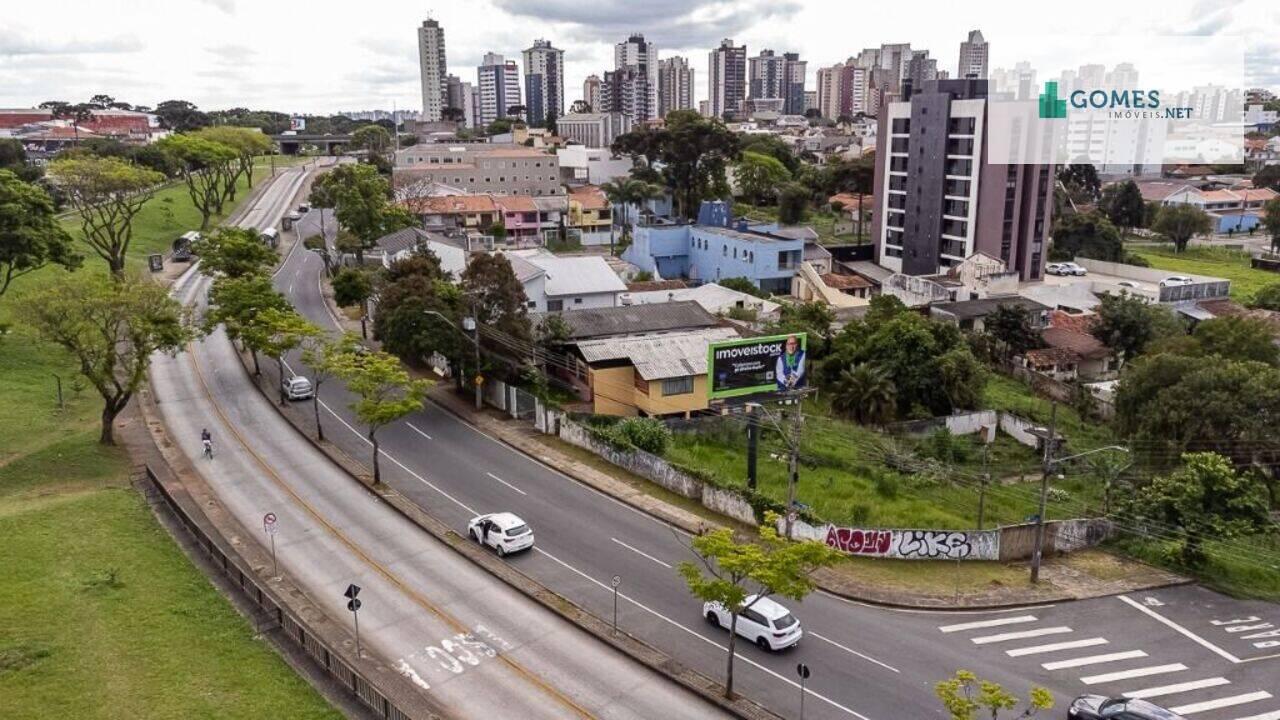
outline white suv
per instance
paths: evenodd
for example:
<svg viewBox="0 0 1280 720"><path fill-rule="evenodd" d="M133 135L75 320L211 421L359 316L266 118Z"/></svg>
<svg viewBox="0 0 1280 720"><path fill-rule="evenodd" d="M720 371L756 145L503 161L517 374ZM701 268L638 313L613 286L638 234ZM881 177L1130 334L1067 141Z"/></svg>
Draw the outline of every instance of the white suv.
<svg viewBox="0 0 1280 720"><path fill-rule="evenodd" d="M1046 266L1046 273L1061 276L1083 276L1087 274L1087 270L1083 267L1073 262L1062 262L1060 263L1052 263Z"/></svg>
<svg viewBox="0 0 1280 720"><path fill-rule="evenodd" d="M510 553L531 548L534 543L534 535L530 527L520 518L512 513L504 512L477 516L468 522L468 534L473 541L494 548L499 556L504 556Z"/></svg>
<svg viewBox="0 0 1280 720"><path fill-rule="evenodd" d="M768 598L757 599L754 594L744 600L745 610L739 614L736 626L737 634L753 642L762 649L776 651L796 645L803 635L800 623L784 606ZM703 613L708 621L728 630L732 618L728 610L718 603L707 602L703 607Z"/></svg>
<svg viewBox="0 0 1280 720"><path fill-rule="evenodd" d="M308 379L302 376L293 376L285 379L282 383L282 389L285 396L290 400L305 400L314 397L314 387Z"/></svg>

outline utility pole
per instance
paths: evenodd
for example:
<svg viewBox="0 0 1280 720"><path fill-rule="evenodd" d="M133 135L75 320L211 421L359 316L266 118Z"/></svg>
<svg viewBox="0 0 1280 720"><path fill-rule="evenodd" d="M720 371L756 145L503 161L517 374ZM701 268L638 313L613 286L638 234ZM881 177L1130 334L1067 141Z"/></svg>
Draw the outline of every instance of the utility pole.
<svg viewBox="0 0 1280 720"><path fill-rule="evenodd" d="M757 460L760 425L759 414L761 410L756 404L748 404L747 409L748 424L747 429L747 443L748 447L747 464L747 483L749 488L753 490L757 488Z"/></svg>
<svg viewBox="0 0 1280 720"><path fill-rule="evenodd" d="M983 473L980 483L980 489L977 519L977 530L983 530L985 509L985 497L988 485L990 481L990 474L988 462L989 447L989 443L984 443L982 453Z"/></svg>
<svg viewBox="0 0 1280 720"><path fill-rule="evenodd" d="M807 393L807 389L790 391L786 394L794 405L790 440L789 476L787 500L787 509L785 523L785 535L789 540L792 535L792 530L795 513L795 496L797 490L802 427L803 423L803 399Z"/></svg>
<svg viewBox="0 0 1280 720"><path fill-rule="evenodd" d="M1038 584L1044 544L1045 530L1045 517L1047 510L1047 499L1049 479L1054 465L1053 456L1056 434L1056 412L1057 404L1055 400L1051 405L1050 423L1048 427L1048 435L1045 442L1042 466L1042 479L1040 491L1039 508L1036 523L1035 545L1033 554L1030 579L1033 584Z"/></svg>
<svg viewBox="0 0 1280 720"><path fill-rule="evenodd" d="M479 412L482 408L482 388L483 378L481 374L481 358L479 338L479 322L477 312L476 298L473 293L471 300L472 317L470 319L474 350L475 374L473 380L475 409Z"/></svg>

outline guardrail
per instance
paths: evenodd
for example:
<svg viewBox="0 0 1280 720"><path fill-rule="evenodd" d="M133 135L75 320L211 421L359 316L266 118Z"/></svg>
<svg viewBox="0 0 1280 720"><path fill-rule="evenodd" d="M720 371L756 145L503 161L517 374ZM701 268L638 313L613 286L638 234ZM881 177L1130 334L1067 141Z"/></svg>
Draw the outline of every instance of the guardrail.
<svg viewBox="0 0 1280 720"><path fill-rule="evenodd" d="M379 717L391 720L412 720L412 716L395 705L372 683L327 646L304 622L287 609L258 581L253 573L242 566L242 560L222 547L222 543L204 530L175 499L148 464L146 468L146 476L151 485L216 566L241 590L243 595L274 620L287 638L309 656L331 676L351 691L356 698Z"/></svg>

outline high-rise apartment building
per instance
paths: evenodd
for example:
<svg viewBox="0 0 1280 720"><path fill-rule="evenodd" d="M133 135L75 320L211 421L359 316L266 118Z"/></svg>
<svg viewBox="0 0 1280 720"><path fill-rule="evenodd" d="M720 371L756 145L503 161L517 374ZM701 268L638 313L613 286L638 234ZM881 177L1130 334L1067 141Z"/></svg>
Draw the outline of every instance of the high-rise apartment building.
<svg viewBox="0 0 1280 720"><path fill-rule="evenodd" d="M446 79L446 107L461 112L461 120L466 128L477 128L477 98L472 83L462 81L457 76L448 75Z"/></svg>
<svg viewBox="0 0 1280 720"><path fill-rule="evenodd" d="M658 107L660 116L664 117L673 110L694 109L694 70L690 68L687 59L681 56L673 56L659 61L658 81L659 93Z"/></svg>
<svg viewBox="0 0 1280 720"><path fill-rule="evenodd" d="M711 117L721 118L727 113L740 112L745 95L747 74L747 54L745 46L734 46L732 39L724 39L718 48L709 53L708 91L709 89L708 110Z"/></svg>
<svg viewBox="0 0 1280 720"><path fill-rule="evenodd" d="M921 88L928 82L939 79L939 75L936 59L929 58L929 51L913 51L908 66L907 76L903 79L910 80L914 88Z"/></svg>
<svg viewBox="0 0 1280 720"><path fill-rule="evenodd" d="M989 69L989 47L980 30L971 30L968 35L967 40L960 44L957 78L961 79L970 78L987 79Z"/></svg>
<svg viewBox="0 0 1280 720"><path fill-rule="evenodd" d="M532 125L543 125L549 115L560 116L564 115L564 75L563 50L554 48L548 40L535 40L532 47L523 51L523 60L525 79L525 101L528 122Z"/></svg>
<svg viewBox="0 0 1280 720"><path fill-rule="evenodd" d="M818 70L817 81L816 106L824 118L836 120L843 116L853 117L858 114L875 115L878 109L878 95L874 93L872 84L873 68L859 66L859 59L851 58L846 62Z"/></svg>
<svg viewBox="0 0 1280 720"><path fill-rule="evenodd" d="M805 79L807 63L800 60L798 53L785 53L781 56L777 55L771 50L761 50L761 55L749 59L749 97L754 100L767 99L782 99L781 112L785 114L804 114Z"/></svg>
<svg viewBox="0 0 1280 720"><path fill-rule="evenodd" d="M600 91L600 108L596 112L619 112L629 116L636 124L658 118L658 68L657 47L639 34L635 34L623 42L615 45L615 70L605 72Z"/></svg>
<svg viewBox="0 0 1280 720"><path fill-rule="evenodd" d="M479 127L485 127L499 118L507 117L509 108L522 105L517 64L513 61L506 60L501 54L487 53L483 56L482 63L477 69L478 111L477 122Z"/></svg>
<svg viewBox="0 0 1280 720"><path fill-rule="evenodd" d="M447 67L445 47L444 32L438 21L428 19L418 29L418 40L421 87L423 101L422 120L428 122L439 121L446 102L446 79Z"/></svg>
<svg viewBox="0 0 1280 720"><path fill-rule="evenodd" d="M938 80L904 92L904 97L888 103L880 115L877 139L873 225L877 263L908 275L930 275L945 272L978 251L1003 261L1009 270L1017 272L1023 281L1042 278L1052 207L1054 167L1050 164L991 164L984 162L989 141L986 80ZM1024 103L1004 103L1002 113L1009 112L1014 104L1024 111L1026 122L1013 121L1013 127L1033 128L1037 113L1035 100ZM999 141L1029 148L1038 141L1032 132L1025 132ZM1027 152L1022 157L1037 157L1037 152Z"/></svg>
<svg viewBox="0 0 1280 720"><path fill-rule="evenodd" d="M582 99L590 107L592 112L598 112L601 108L600 102L601 80L599 76L593 74L586 77L584 81Z"/></svg>

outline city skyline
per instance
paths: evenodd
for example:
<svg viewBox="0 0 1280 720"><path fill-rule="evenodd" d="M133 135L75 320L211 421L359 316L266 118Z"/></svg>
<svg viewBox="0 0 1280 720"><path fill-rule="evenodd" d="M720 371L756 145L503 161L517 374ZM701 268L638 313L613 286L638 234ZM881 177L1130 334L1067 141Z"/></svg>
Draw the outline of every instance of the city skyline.
<svg viewBox="0 0 1280 720"><path fill-rule="evenodd" d="M287 7L254 7L252 23L247 21L249 5L235 0L190 0L189 16L204 29L196 38L146 32L155 19L147 1L122 10L82 2L52 31L27 7L14 8L0 22L0 86L7 88L0 104L19 106L104 92L137 104L153 105L168 98L188 99L206 109L242 106L320 115L355 108L381 109L422 107L416 28L429 18L440 23L447 37L447 73L470 79L486 51L515 58L536 39L544 38L565 51L565 107L578 99L584 78L612 67L613 46L635 31L645 34L662 59L675 55L704 59L723 37L731 37L754 58L765 48L798 52L807 63L806 88L817 88L816 70L842 62L864 48L899 42L929 51L941 70L956 76L957 50L970 29L980 29L995 53L1022 35L1000 2L900 23L888 7L859 8L856 26L839 21L856 15L852 9L783 3L751 3L728 14L718 2L658 3L640 10L607 1L582 10L561 2L534 4L518 0L497 0L425 11L374 1L370 17L346 16L343 23L328 23L323 2L304 14ZM1246 37L1246 83L1280 89L1280 42L1247 30L1280 24L1280 13L1255 0L1219 7L1186 0L1167 4L1159 19L1085 0L1073 16L1054 23L1063 34L1094 31L1088 16L1106 12L1111 27L1141 17L1141 26L1163 34L1238 34ZM706 71L695 73L694 103L708 98Z"/></svg>

